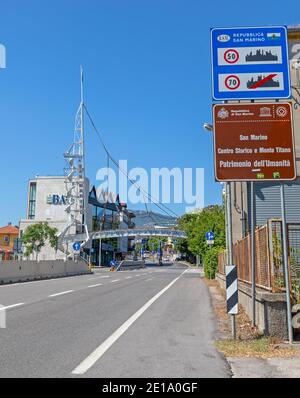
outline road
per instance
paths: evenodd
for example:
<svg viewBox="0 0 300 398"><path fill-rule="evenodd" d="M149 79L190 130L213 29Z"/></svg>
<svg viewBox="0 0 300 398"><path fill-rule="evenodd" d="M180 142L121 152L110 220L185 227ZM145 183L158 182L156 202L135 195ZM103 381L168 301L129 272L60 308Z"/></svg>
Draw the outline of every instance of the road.
<svg viewBox="0 0 300 398"><path fill-rule="evenodd" d="M6 328L0 329L0 377L145 377L230 377L230 371L226 362L214 348L215 321L208 291L198 272L178 264L160 267L154 266L139 270L112 272L103 269L95 271L93 275L88 275L0 286L0 303L6 307Z"/></svg>

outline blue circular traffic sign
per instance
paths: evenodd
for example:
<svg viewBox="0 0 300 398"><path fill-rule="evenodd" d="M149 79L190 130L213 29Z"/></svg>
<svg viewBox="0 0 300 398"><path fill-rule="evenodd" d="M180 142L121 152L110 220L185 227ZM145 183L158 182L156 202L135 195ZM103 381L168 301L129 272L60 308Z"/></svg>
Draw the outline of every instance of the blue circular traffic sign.
<svg viewBox="0 0 300 398"><path fill-rule="evenodd" d="M210 231L205 234L206 240L214 240L214 238L215 236L213 231Z"/></svg>
<svg viewBox="0 0 300 398"><path fill-rule="evenodd" d="M75 242L73 245L74 252L75 251L80 251L81 244L79 243L81 242Z"/></svg>

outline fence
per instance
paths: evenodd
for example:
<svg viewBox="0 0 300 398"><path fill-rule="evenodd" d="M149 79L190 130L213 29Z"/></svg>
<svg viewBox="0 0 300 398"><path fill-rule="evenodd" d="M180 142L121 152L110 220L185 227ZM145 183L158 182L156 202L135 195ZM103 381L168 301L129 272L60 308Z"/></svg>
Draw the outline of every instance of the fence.
<svg viewBox="0 0 300 398"><path fill-rule="evenodd" d="M256 278L255 282L257 287L274 292L279 292L285 290L285 283L283 263L282 226L281 220L275 219L268 221L267 225L257 228L255 232L255 269ZM293 295L293 301L300 302L300 224L290 223L287 226L289 258L289 276L291 288ZM252 283L251 272L251 238L249 234L247 236L233 245L233 256L234 264L237 265L239 280L246 283ZM226 252L220 253L218 261L219 273L225 274L226 256Z"/></svg>

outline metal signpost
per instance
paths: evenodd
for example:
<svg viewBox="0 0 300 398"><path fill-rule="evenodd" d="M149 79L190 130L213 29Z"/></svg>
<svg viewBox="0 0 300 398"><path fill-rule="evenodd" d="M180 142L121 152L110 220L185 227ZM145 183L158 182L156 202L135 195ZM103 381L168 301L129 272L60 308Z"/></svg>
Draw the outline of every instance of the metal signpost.
<svg viewBox="0 0 300 398"><path fill-rule="evenodd" d="M256 252L255 239L255 219L254 215L255 209L255 200L254 187L254 183L255 182L251 181L251 233L251 269L252 291L252 326L256 325L256 285L255 281L256 281L255 259Z"/></svg>
<svg viewBox="0 0 300 398"><path fill-rule="evenodd" d="M215 28L211 30L211 42L213 99L218 100L245 99L290 98L289 70L287 38L287 28L283 26L272 26L269 27Z"/></svg>
<svg viewBox="0 0 300 398"><path fill-rule="evenodd" d="M287 33L287 28L283 26L265 27L215 28L211 29L212 84L213 100L223 101L223 105L214 105L214 130L215 172L216 180L226 182L226 221L228 252L228 265L232 266L233 260L232 249L231 192L230 181L251 181L251 246L252 290L252 322L255 326L255 213L254 181L282 181L296 179L296 174L291 104L286 102L253 103L254 100L265 99L271 99L276 100L291 97ZM281 198L283 241L283 251L286 285L289 341L292 342L291 308L289 295L288 260L284 198L284 187L281 182ZM227 100L251 100L251 103L227 104ZM233 314L232 323L233 336L235 337L235 322Z"/></svg>

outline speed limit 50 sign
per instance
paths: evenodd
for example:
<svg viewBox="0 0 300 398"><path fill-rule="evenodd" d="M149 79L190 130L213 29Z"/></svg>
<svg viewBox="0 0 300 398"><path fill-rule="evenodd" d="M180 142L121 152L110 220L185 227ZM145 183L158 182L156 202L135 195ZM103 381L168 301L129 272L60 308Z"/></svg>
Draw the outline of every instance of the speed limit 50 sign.
<svg viewBox="0 0 300 398"><path fill-rule="evenodd" d="M283 26L272 26L268 27L236 28L215 28L211 30L212 77L213 93L213 98L217 100L246 99L289 98L290 94L287 37L287 29Z"/></svg>

